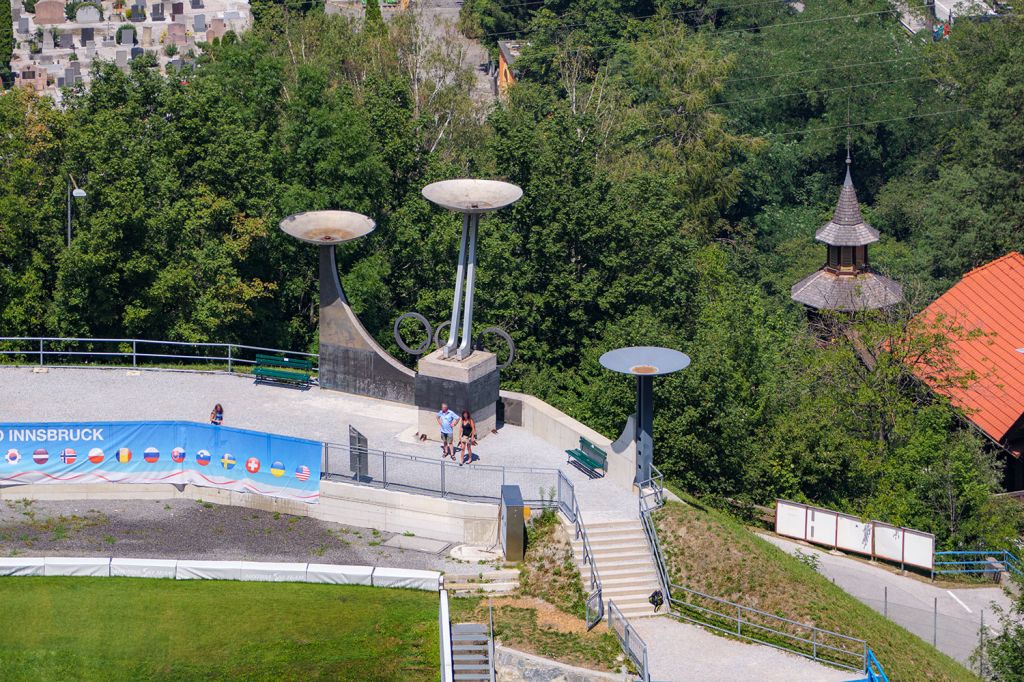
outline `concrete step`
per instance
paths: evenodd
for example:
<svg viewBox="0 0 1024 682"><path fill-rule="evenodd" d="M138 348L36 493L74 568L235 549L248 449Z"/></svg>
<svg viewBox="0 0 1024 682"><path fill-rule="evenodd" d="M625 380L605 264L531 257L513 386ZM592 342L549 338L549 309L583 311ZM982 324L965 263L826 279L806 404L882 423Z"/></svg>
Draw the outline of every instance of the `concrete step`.
<svg viewBox="0 0 1024 682"><path fill-rule="evenodd" d="M647 579L652 575L656 576L657 573L653 566L645 565L621 566L607 567L598 562L597 567L598 573L601 581L619 578L630 578Z"/></svg>
<svg viewBox="0 0 1024 682"><path fill-rule="evenodd" d="M604 541L613 538L632 538L645 539L645 534L640 526L636 528L591 529L589 526L587 532L588 541L592 543ZM574 532L571 536L573 540L576 540Z"/></svg>

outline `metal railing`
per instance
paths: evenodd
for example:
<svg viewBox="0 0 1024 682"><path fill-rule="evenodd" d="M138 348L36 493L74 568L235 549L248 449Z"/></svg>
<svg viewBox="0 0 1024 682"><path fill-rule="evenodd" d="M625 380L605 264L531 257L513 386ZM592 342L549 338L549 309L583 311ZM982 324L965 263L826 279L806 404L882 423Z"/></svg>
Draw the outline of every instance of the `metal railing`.
<svg viewBox="0 0 1024 682"><path fill-rule="evenodd" d="M641 522L658 574L660 586L666 602L671 598L671 584L666 569L653 520L651 514L664 504L663 476L656 468L652 467L654 474L651 479L640 484L639 507L639 513Z"/></svg>
<svg viewBox="0 0 1024 682"><path fill-rule="evenodd" d="M743 638L845 669L863 671L867 669L868 646L865 640L816 627L699 592L683 586L672 584L670 600L673 616L705 626L733 636Z"/></svg>
<svg viewBox="0 0 1024 682"><path fill-rule="evenodd" d="M871 649L868 649L867 654L866 672L867 674L866 682L889 682L887 675Z"/></svg>
<svg viewBox="0 0 1024 682"><path fill-rule="evenodd" d="M620 611L613 601L608 601L608 627L617 637L624 652L636 667L638 671L638 679L642 682L650 682L651 678L649 669L647 645Z"/></svg>
<svg viewBox="0 0 1024 682"><path fill-rule="evenodd" d="M238 366L256 365L256 353L271 353L312 359L314 374L318 371L318 354L229 343L200 343L143 339L60 337L0 337L0 354L7 364L44 366L51 365L90 367L105 365L135 367L150 365L192 363L223 365L229 373L236 371ZM86 357L86 362L75 361Z"/></svg>
<svg viewBox="0 0 1024 682"><path fill-rule="evenodd" d="M935 552L934 557L932 575L933 579L936 574L968 574L978 576L989 574L995 576L1003 572L1010 573L1018 577L1024 577L1024 565L1014 554L1007 550L996 550L992 551L949 551Z"/></svg>
<svg viewBox="0 0 1024 682"><path fill-rule="evenodd" d="M489 682L496 682L495 678L496 664L495 656L494 635L493 605L489 603L489 626L488 649L488 662Z"/></svg>
<svg viewBox="0 0 1024 682"><path fill-rule="evenodd" d="M588 631L600 623L604 615L604 605L601 581L594 560L587 533L578 504L574 497L573 504L573 514L572 519L574 523L575 538L581 541L582 546L583 562L589 569L589 583L588 594L586 599L585 618Z"/></svg>
<svg viewBox="0 0 1024 682"><path fill-rule="evenodd" d="M440 653L440 682L453 682L454 676L453 655L449 604L447 590L443 589L438 592L440 596L438 617L439 627Z"/></svg>
<svg viewBox="0 0 1024 682"><path fill-rule="evenodd" d="M501 485L519 485L525 504L534 508L553 508L562 512L571 521L575 521L577 509L574 486L559 469L472 464L463 466L437 458L390 452L335 443L323 443L321 479L473 502L499 503Z"/></svg>

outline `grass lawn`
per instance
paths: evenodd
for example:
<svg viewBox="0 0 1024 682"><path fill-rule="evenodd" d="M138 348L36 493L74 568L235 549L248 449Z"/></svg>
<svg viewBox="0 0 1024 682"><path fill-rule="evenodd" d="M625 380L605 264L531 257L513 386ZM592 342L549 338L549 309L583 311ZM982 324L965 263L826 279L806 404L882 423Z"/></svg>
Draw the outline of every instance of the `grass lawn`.
<svg viewBox="0 0 1024 682"><path fill-rule="evenodd" d="M680 495L691 504L669 503L654 515L667 568L674 582L702 592L825 629L866 640L894 682L977 679L966 668L840 589L812 568L760 538L727 514L701 506L698 501Z"/></svg>
<svg viewBox="0 0 1024 682"><path fill-rule="evenodd" d="M436 593L394 589L293 583L152 580L125 578L13 578L0 578L0 676L5 680L318 680L437 680L439 676L438 599Z"/></svg>

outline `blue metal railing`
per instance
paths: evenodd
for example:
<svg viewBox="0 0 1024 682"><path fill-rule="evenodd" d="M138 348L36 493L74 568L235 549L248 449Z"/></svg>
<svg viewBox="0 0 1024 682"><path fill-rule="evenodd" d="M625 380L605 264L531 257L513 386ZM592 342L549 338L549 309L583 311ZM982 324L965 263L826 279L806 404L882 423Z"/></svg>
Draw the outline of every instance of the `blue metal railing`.
<svg viewBox="0 0 1024 682"><path fill-rule="evenodd" d="M937 574L967 574L979 576L989 574L1010 573L1018 577L1024 577L1024 563L1008 550L994 550L990 551L944 551L935 553L932 572L933 576Z"/></svg>
<svg viewBox="0 0 1024 682"><path fill-rule="evenodd" d="M887 675L872 650L868 649L867 653L866 674L865 682L889 682Z"/></svg>

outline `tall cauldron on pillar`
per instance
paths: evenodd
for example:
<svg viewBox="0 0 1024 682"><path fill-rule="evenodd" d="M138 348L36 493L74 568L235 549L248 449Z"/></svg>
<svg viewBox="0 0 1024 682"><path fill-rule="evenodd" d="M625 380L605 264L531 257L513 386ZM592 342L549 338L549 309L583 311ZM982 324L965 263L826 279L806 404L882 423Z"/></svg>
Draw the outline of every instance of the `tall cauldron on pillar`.
<svg viewBox="0 0 1024 682"><path fill-rule="evenodd" d="M685 369L690 363L690 358L686 354L667 348L645 346L621 348L607 352L600 357L599 361L606 369L625 374L637 376L635 427L636 464L637 469L633 484L641 485L651 479L653 462L653 419L654 415L653 394L653 378Z"/></svg>
<svg viewBox="0 0 1024 682"><path fill-rule="evenodd" d="M415 402L418 408L418 425L420 433L438 438L435 416L441 403L445 402L456 411L466 409L472 411L480 437L496 426L496 404L499 398L499 379L496 355L485 351L474 351L473 336L473 320L479 220L482 215L505 207L520 199L523 192L518 186L500 181L476 179L453 179L430 184L421 191L424 197L439 206L463 214L463 221L453 303L447 339L443 346L420 360L416 380Z"/></svg>

